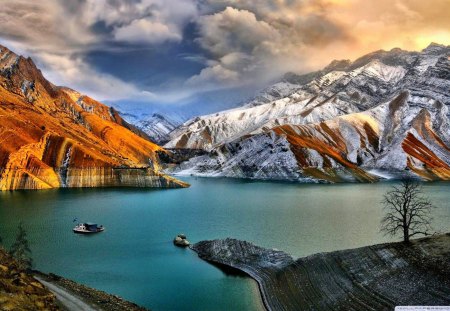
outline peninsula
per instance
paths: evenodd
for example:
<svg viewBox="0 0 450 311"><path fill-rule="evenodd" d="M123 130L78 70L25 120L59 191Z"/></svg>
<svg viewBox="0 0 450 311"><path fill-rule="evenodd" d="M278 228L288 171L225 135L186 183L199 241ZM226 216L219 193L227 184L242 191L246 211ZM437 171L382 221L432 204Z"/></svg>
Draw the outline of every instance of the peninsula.
<svg viewBox="0 0 450 311"><path fill-rule="evenodd" d="M281 251L259 247L249 242L228 238L223 240L201 241L191 247L202 259L217 265L236 269L247 274L257 281L265 305L268 310L390 310L399 305L450 305L450 234L439 236L414 240L411 244L397 243L382 244L347 250L316 254L296 260L291 256Z"/></svg>

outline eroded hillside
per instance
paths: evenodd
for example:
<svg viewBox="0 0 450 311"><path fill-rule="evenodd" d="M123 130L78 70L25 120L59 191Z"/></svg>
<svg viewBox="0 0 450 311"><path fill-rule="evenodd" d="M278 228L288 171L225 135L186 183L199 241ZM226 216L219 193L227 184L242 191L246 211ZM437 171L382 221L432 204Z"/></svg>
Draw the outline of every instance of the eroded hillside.
<svg viewBox="0 0 450 311"><path fill-rule="evenodd" d="M44 78L31 59L16 55L6 48L0 46L0 189L42 189L60 187L134 186L151 187L185 187L185 184L159 172L160 166L157 153L166 151L159 146L137 135L125 127L124 122L108 107L90 98L68 88L54 86Z"/></svg>

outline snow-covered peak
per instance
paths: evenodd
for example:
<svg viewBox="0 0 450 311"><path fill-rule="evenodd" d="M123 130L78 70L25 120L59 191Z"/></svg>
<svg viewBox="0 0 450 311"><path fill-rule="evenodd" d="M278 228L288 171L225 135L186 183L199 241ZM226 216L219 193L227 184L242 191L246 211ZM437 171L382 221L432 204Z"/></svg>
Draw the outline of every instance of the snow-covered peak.
<svg viewBox="0 0 450 311"><path fill-rule="evenodd" d="M132 124L145 133L155 142L159 144L163 144L169 140L169 134L176 128L182 124L182 119L178 118L175 115L174 117L160 113L144 114L139 115L135 115L131 113L120 113L123 119Z"/></svg>
<svg viewBox="0 0 450 311"><path fill-rule="evenodd" d="M361 73L367 74L367 75L378 79L382 81L387 82L395 83L403 78L407 71L408 70L401 66L391 66L387 65L380 61L381 60L376 59L367 64L361 68Z"/></svg>
<svg viewBox="0 0 450 311"><path fill-rule="evenodd" d="M346 61L334 61L323 70L301 75L290 74L281 81L267 88L257 97L241 107L191 119L172 132L166 147L187 148L199 148L209 150L243 136L267 131L276 126L287 124L301 125L321 122L340 116L370 109L397 96L405 90L409 90L413 97L437 100L449 106L447 85L449 81L443 78L446 73L441 73L445 64L438 66L438 60L447 55L447 50L440 46L431 48L440 53L410 52L399 49L388 51L377 51L366 55L352 62Z"/></svg>

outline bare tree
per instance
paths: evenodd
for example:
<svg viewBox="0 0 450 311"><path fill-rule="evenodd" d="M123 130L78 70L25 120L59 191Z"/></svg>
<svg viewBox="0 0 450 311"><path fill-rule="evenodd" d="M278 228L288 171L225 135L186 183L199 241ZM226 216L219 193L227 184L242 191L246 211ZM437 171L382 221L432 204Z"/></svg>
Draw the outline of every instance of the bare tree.
<svg viewBox="0 0 450 311"><path fill-rule="evenodd" d="M410 238L419 234L427 236L431 234L432 229L431 224L432 220L431 211L434 207L429 198L423 195L423 190L421 185L417 182L410 180L403 180L400 186L394 186L392 190L386 193L383 200L385 215L381 221L381 231L388 235L395 235L402 232L404 242L409 242Z"/></svg>

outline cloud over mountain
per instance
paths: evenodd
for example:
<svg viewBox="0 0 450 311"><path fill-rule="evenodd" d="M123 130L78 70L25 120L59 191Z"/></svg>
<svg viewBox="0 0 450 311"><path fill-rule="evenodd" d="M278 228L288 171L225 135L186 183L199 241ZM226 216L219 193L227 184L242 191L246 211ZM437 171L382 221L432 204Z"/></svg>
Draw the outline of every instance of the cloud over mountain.
<svg viewBox="0 0 450 311"><path fill-rule="evenodd" d="M29 0L0 0L0 42L34 58L48 75L57 83L71 85L99 98L114 100L127 98L163 102L172 101L183 102L204 92L240 87L256 90L286 71L309 71L321 67L333 59L343 58L350 59L374 50L398 47L410 50L420 50L433 41L450 44L450 24L447 0L434 0L432 4L417 0L380 0L376 2L356 0L262 0L258 2L247 0L81 0L74 1L52 0L33 1ZM133 64L130 60L141 58L144 65Z"/></svg>

